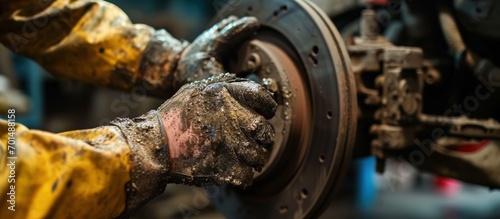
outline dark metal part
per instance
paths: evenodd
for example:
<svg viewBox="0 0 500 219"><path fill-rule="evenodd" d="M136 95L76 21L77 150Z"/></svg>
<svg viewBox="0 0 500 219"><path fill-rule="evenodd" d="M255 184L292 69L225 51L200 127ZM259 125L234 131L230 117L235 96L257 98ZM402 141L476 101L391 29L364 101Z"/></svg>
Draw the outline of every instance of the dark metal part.
<svg viewBox="0 0 500 219"><path fill-rule="evenodd" d="M226 60L228 71L237 73L241 76L250 75L257 75L268 89L275 93L279 105L277 116L271 121L276 131L276 146L269 155L268 163L261 173L256 174L253 186L246 190L227 188L214 199L214 203L228 218L306 218L317 217L341 184L350 160L356 127L356 102L354 78L350 68L350 63L345 46L336 29L326 15L318 8L308 1L266 0L239 0L239 7L229 7L220 12L221 18L230 15L243 16L248 15L257 17L263 26L254 39L242 45L240 50L228 56ZM259 67L248 65L259 57Z"/></svg>
<svg viewBox="0 0 500 219"><path fill-rule="evenodd" d="M433 139L433 143L428 145L430 154L434 152L439 154L437 142L448 136L459 137L463 139L500 139L500 123L492 119L477 119L464 116L458 117L431 115L423 113L423 94L425 86L441 82L441 75L429 61L424 60L424 55L422 49L414 47L402 47L393 45L380 35L374 35L375 31L366 30L368 34L362 32L360 37L356 37L348 46L356 80L358 95L360 102L360 127L362 132L369 126L369 132L374 136L371 140L371 153L377 156L380 161L389 156L398 155L404 151L421 145L422 139ZM482 169L473 162L478 156L465 156L461 159L451 159L453 153L439 156L451 158L439 161L445 163L467 163L481 171L488 171L496 167L494 162ZM498 185L499 181L477 180L470 180L471 177L460 174L444 174L473 182L482 182L485 186ZM366 26L373 19L369 8L363 12L361 26ZM360 148L364 146L368 137L365 133L358 133L358 140L355 147ZM377 162L377 170L383 170L383 162ZM448 23L454 23L449 13L445 18ZM455 34L447 34L452 38L459 38L459 32ZM423 163L424 169L432 169L428 163ZM436 168L436 172L443 174L442 168ZM453 170L447 170L448 172L461 172ZM465 47L459 43L458 48ZM432 164L437 166L447 166L443 164L438 165Z"/></svg>
<svg viewBox="0 0 500 219"><path fill-rule="evenodd" d="M500 139L500 123L493 119L483 120L485 119L475 119L469 118L465 116L459 117L450 117L440 116L424 115L424 114L420 116L420 121L426 125L437 127L443 127L447 131L449 135L469 138L490 139Z"/></svg>
<svg viewBox="0 0 500 219"><path fill-rule="evenodd" d="M451 117L427 115L422 112L424 83L432 72L428 74L423 70L432 71L429 67L424 65L423 53L420 48L408 47L397 47L378 37L371 39L360 37L355 40L355 44L349 46L349 50L357 83L358 96L363 102L361 106L362 114L372 115L375 122L369 132L377 136L371 142L372 153L383 159L385 149L396 150L411 147L419 131L437 127L442 128L445 133L449 135L470 138L481 138L500 139L500 124L492 119L474 119L466 117ZM434 82L436 75L429 79ZM371 106L377 107L370 111Z"/></svg>
<svg viewBox="0 0 500 219"><path fill-rule="evenodd" d="M487 186L491 188L500 188L500 171L497 170L500 165L500 152L499 141L494 141L484 140L480 142L472 142L470 143L483 145L481 149L476 151L473 153L461 153L448 146L455 146L463 143L462 139L459 139L455 142L451 139L444 138L435 145L431 156L428 156L424 162L419 167L419 169L432 172L443 176L455 178L471 183ZM406 158L405 159L410 160L411 152L402 155ZM448 145L447 141L452 141L453 145Z"/></svg>
<svg viewBox="0 0 500 219"><path fill-rule="evenodd" d="M375 40L379 35L379 29L377 19L377 15L375 11L373 10L367 9L362 12L361 22L360 29L361 37L364 39L371 40Z"/></svg>

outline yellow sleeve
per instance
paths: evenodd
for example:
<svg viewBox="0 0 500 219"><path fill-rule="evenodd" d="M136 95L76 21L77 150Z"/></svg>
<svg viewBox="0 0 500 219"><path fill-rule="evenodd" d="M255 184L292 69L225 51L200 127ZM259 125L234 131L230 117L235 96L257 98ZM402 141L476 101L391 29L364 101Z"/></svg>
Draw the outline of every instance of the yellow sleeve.
<svg viewBox="0 0 500 219"><path fill-rule="evenodd" d="M124 12L114 5L103 1L95 0L0 0L0 42L15 52L32 58L54 75L85 82L126 90L131 90L136 86L145 87L150 94L166 97L174 93L172 74L181 51L185 48L186 44L175 39L163 30L156 31L151 27L140 24L132 24Z"/></svg>
<svg viewBox="0 0 500 219"><path fill-rule="evenodd" d="M126 208L126 196L125 185L130 179L131 164L130 159L130 149L118 128L113 126L70 132L59 135L40 131L32 131L21 125L16 125L15 143L18 154L12 156L8 154L8 143L9 137L8 122L1 120L0 128L0 218L111 218L118 217Z"/></svg>

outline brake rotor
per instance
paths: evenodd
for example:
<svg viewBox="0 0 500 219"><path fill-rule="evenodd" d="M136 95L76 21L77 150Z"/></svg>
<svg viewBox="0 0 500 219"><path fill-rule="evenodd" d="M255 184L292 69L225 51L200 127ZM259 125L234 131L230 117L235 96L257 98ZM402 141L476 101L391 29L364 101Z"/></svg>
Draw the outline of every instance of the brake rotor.
<svg viewBox="0 0 500 219"><path fill-rule="evenodd" d="M224 8L219 14L220 19L232 15L258 17L262 27L255 37L242 45L225 59L225 65L228 71L258 81L274 93L279 106L276 117L271 121L276 132L276 145L269 153L268 162L262 172L255 175L253 186L245 190L226 187L214 199L213 204L229 218L305 218L318 217L342 182L350 161L356 128L356 101L354 80L347 51L338 32L329 19L322 11L310 2L301 0L238 0Z"/></svg>

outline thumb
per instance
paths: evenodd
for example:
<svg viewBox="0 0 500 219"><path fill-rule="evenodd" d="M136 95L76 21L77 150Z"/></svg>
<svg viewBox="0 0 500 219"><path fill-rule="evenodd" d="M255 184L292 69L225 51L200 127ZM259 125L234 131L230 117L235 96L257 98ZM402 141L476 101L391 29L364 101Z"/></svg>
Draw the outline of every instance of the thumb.
<svg viewBox="0 0 500 219"><path fill-rule="evenodd" d="M249 37L253 35L253 33L259 29L260 25L259 21L254 17L244 17L237 20L232 23L225 26L222 30L218 32L218 35L214 41L211 49L210 54L218 58L225 55L234 47L240 44Z"/></svg>

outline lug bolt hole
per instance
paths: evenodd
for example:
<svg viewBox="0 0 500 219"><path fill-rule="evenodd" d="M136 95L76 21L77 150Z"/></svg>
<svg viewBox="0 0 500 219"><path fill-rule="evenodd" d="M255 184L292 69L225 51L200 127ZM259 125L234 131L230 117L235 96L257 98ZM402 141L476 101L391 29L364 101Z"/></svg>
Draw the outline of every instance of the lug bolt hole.
<svg viewBox="0 0 500 219"><path fill-rule="evenodd" d="M308 195L308 193L307 189L302 189L300 197L302 200L306 199Z"/></svg>
<svg viewBox="0 0 500 219"><path fill-rule="evenodd" d="M279 209L280 214L284 214L288 212L288 208L285 204L283 207L282 205Z"/></svg>
<svg viewBox="0 0 500 219"><path fill-rule="evenodd" d="M319 53L319 49L318 46L314 46L312 49L312 53L315 55L317 55Z"/></svg>
<svg viewBox="0 0 500 219"><path fill-rule="evenodd" d="M286 5L282 5L280 8L280 9L282 12L286 12L288 9Z"/></svg>

